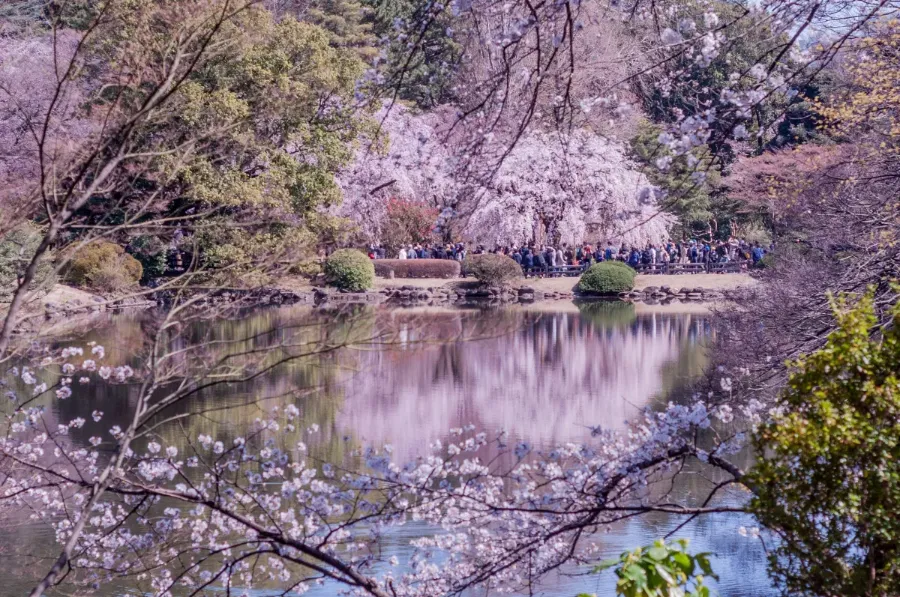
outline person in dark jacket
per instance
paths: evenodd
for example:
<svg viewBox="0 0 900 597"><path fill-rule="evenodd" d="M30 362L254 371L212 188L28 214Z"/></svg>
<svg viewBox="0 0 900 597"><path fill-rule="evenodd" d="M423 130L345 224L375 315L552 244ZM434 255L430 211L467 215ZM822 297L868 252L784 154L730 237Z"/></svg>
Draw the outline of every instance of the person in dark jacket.
<svg viewBox="0 0 900 597"><path fill-rule="evenodd" d="M607 246L604 252L604 258L607 262L613 259L615 252L612 243L608 240Z"/></svg>
<svg viewBox="0 0 900 597"><path fill-rule="evenodd" d="M628 258L628 263L631 267L635 267L640 264L641 258L641 254L636 248L632 247L630 254Z"/></svg>
<svg viewBox="0 0 900 597"><path fill-rule="evenodd" d="M534 264L535 268L539 271L542 276L545 271L546 273L547 265L546 260L541 252L536 252L534 259Z"/></svg>
<svg viewBox="0 0 900 597"><path fill-rule="evenodd" d="M760 247L758 243L753 243L753 246L751 250L751 257L753 265L757 265L764 257L764 250Z"/></svg>

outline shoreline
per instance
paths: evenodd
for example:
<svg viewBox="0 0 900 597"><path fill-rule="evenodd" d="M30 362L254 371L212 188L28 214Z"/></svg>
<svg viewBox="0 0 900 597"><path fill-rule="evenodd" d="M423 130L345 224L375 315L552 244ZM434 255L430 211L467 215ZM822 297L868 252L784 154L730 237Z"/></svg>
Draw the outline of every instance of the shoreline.
<svg viewBox="0 0 900 597"><path fill-rule="evenodd" d="M754 287L760 282L748 274L736 274L732 273L716 274L694 274L663 275L639 274L635 277L635 291L643 290L649 287L694 288L703 288L713 291L735 290ZM419 288L451 288L460 284L472 283L472 279L458 278L451 279L441 278L397 278L391 279L376 277L374 290L406 286L413 286ZM556 277L554 278L526 278L513 288L529 287L546 292L568 292L575 293L579 277Z"/></svg>
<svg viewBox="0 0 900 597"><path fill-rule="evenodd" d="M463 305L467 303L485 305L512 304L545 306L562 301L619 300L651 306L691 305L690 310L696 309L698 305L727 301L759 284L758 280L746 274L639 275L635 279L634 290L614 296L581 295L577 291L578 277L529 278L507 288L484 288L472 279L413 278L396 279L376 278L373 289L365 292L348 293L325 287L314 286L304 279L288 278L271 287L244 292L227 288L201 301L200 305L234 303L245 300L248 307L305 304L322 307L343 304L394 304L398 306ZM47 293L30 301L24 323L54 324L66 319L88 317L99 313L135 311L164 305L164 298L145 294L128 297L103 296L58 283Z"/></svg>

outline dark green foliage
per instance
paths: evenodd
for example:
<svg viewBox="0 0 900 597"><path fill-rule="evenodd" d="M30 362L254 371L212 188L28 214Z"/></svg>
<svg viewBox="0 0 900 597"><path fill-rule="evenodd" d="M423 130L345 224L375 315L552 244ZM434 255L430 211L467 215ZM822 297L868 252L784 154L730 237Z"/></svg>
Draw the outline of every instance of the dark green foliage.
<svg viewBox="0 0 900 597"><path fill-rule="evenodd" d="M372 8L376 35L390 42L387 59L382 69L388 78L386 84L389 88L398 90L400 98L415 102L419 107L427 109L452 100L453 94L451 87L453 77L462 53L462 47L452 37L452 19L446 10L435 16L432 3L412 0L367 0ZM409 47L410 43L416 44L414 50ZM419 37L424 29L424 33L420 42Z"/></svg>
<svg viewBox="0 0 900 597"><path fill-rule="evenodd" d="M128 246L128 252L140 262L143 268L143 273L142 282L165 275L168 268L168 249L162 241L156 236L145 235L136 238L131 241Z"/></svg>
<svg viewBox="0 0 900 597"><path fill-rule="evenodd" d="M728 42L709 65L702 65L688 52L667 61L667 71L653 71L649 76L637 79L636 90L642 101L645 113L655 122L672 123L679 121L681 117L698 114L716 102L724 88L735 85L728 82L731 73L747 73L762 58L786 41L773 33L763 16L756 16L741 4L724 2L702 3L692 1L678 4L677 10L664 13L668 19L657 26L678 29L680 20L702 22L704 13L711 10L717 13L721 22L729 27ZM747 123L751 138L755 137L757 121L770 122L782 111L786 100L783 95L775 94L754 108L753 119ZM709 148L726 165L734 160L735 154L729 143L715 143ZM717 119L714 126L719 129L733 126L730 118ZM752 77L745 77L737 87L745 85L748 89L757 83ZM725 135L716 134L714 138L724 139Z"/></svg>
<svg viewBox="0 0 900 597"><path fill-rule="evenodd" d="M47 0L8 0L4 2L0 2L0 23L19 27L26 26L32 26L42 24L46 21L46 10Z"/></svg>
<svg viewBox="0 0 900 597"><path fill-rule="evenodd" d="M635 271L624 263L611 261L594 264L583 274L578 284L578 290L583 293L609 295L632 290L634 286Z"/></svg>
<svg viewBox="0 0 900 597"><path fill-rule="evenodd" d="M342 290L354 292L360 292L371 288L374 283L375 269L371 259L360 251L353 249L340 249L331 254L326 260L324 266L324 271L327 283Z"/></svg>
<svg viewBox="0 0 900 597"><path fill-rule="evenodd" d="M19 280L34 255L43 236L38 227L30 223L25 223L0 238L0 299L9 300ZM50 256L40 262L35 280L31 287L43 286L47 287L52 286L57 280Z"/></svg>
<svg viewBox="0 0 900 597"><path fill-rule="evenodd" d="M676 156L658 140L664 128L645 121L639 125L638 133L630 142L630 155L643 166L643 171L654 185L667 193L661 202L662 208L678 218L678 224L673 229L673 237L689 238L699 236L712 240L716 238L725 239L732 235L741 236L768 229L769 225L764 213L758 209L730 197L721 184L721 164L699 149L692 153ZM668 158L672 161L665 170L659 169L655 162L660 158Z"/></svg>
<svg viewBox="0 0 900 597"><path fill-rule="evenodd" d="M483 284L491 286L503 286L522 277L522 267L511 258L505 255L497 254L483 254L468 257L465 261L463 267L467 274L471 275Z"/></svg>
<svg viewBox="0 0 900 597"><path fill-rule="evenodd" d="M667 197L663 201L666 210L677 217L681 226L678 236L691 237L694 232L707 229L710 219L717 217L711 189L718 181L719 177L718 169L709 162L691 154L676 156L672 156L670 151L659 143L658 139L664 128L644 121L639 127L638 133L630 142L631 155L636 161L644 166L643 170L654 185L667 192ZM655 163L658 158L671 157L671 165L664 171L660 170ZM702 175L694 174L701 171Z"/></svg>
<svg viewBox="0 0 900 597"><path fill-rule="evenodd" d="M383 277L388 277L392 271L394 277L399 278L454 278L459 276L461 269L458 261L446 259L380 259L374 261L376 275Z"/></svg>
<svg viewBox="0 0 900 597"><path fill-rule="evenodd" d="M822 99L823 93L823 87L830 87L832 82L827 80L829 70L817 78L826 80L809 84L800 89L798 94L790 99L783 118L778 124L775 138L769 143L770 147L777 148L795 146L806 142L821 143L831 142L823 128L823 120L820 114L816 111L814 102Z"/></svg>
<svg viewBox="0 0 900 597"><path fill-rule="evenodd" d="M772 546L768 566L785 595L883 596L900 594L900 370L900 310L894 307L893 322L879 338L871 335L878 322L871 293L854 305L840 299L833 304L838 326L822 349L793 363L793 370L781 402L784 413L760 428L755 436L757 452L766 455L752 470L746 482L756 493L750 507L761 523L778 534L779 541Z"/></svg>
<svg viewBox="0 0 900 597"><path fill-rule="evenodd" d="M712 571L708 553L689 554L687 550L688 540L682 539L670 542L658 540L651 546L639 548L629 552L623 552L619 558L605 561L596 567L594 573L614 567L617 578L616 594L625 597L659 597L680 595L686 597L709 597L711 593L709 587L704 584L705 577L719 578ZM588 597L585 593L577 597Z"/></svg>

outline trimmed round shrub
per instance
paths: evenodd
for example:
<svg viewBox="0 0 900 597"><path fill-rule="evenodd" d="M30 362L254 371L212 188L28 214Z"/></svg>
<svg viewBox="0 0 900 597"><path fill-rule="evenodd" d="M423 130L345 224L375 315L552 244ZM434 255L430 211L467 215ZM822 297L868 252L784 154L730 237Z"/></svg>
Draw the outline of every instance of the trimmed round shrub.
<svg viewBox="0 0 900 597"><path fill-rule="evenodd" d="M493 286L502 286L522 277L522 267L509 257L501 254L483 254L468 257L463 266L467 274L474 276L481 283Z"/></svg>
<svg viewBox="0 0 900 597"><path fill-rule="evenodd" d="M457 278L460 274L460 265L458 261L446 259L379 259L373 261L376 275L380 277L390 277L392 271L395 278Z"/></svg>
<svg viewBox="0 0 900 597"><path fill-rule="evenodd" d="M354 249L340 249L331 254L326 260L324 266L324 271L327 283L340 289L353 292L361 292L373 286L375 274L375 269L371 259L366 254Z"/></svg>
<svg viewBox="0 0 900 597"><path fill-rule="evenodd" d="M139 261L125 252L124 248L114 243L102 240L96 240L82 247L70 256L65 279L76 286L83 286L102 291L113 292L127 289L136 285L143 276L143 267Z"/></svg>
<svg viewBox="0 0 900 597"><path fill-rule="evenodd" d="M582 276L578 285L578 290L583 293L594 294L617 294L621 292L633 290L636 272L625 264L617 265L613 262L602 262L592 265Z"/></svg>

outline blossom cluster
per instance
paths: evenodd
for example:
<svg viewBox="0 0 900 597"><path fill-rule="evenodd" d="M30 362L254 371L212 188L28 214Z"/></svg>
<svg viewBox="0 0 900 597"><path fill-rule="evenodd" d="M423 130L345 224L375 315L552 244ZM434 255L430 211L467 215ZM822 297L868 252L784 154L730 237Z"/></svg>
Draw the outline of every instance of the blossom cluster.
<svg viewBox="0 0 900 597"><path fill-rule="evenodd" d="M487 583L500 590L521 590L567 561L592 561L599 551L591 535L637 510L653 511L664 499L650 491L656 482L674 475L688 458L737 474L725 459L743 447L745 434L737 428L736 412L751 425L765 415L763 404L754 402L738 407L695 398L690 404L669 404L661 410L646 409L623 429L593 428L589 441L552 447L511 440L505 432L485 432L472 425L450 430L447 440L433 442L428 452L402 465L393 460L391 447L361 449L353 454L360 466L317 461L296 434L302 411L294 404L269 408L240 436L228 439L201 431L180 445L165 439L154 425L110 426L107 438L91 437L87 448L72 440L71 431L85 426L86 416L51 426L52 412L33 403L27 392L7 417L8 431L0 441L0 453L13 463L2 485L0 501L52 526L61 545L74 539L71 582L94 585L127 576L146 594L165 596L187 589L278 587L300 593L326 578L346 584L352 592L377 596L422 596L455 592ZM81 349L68 348L36 367L19 366L9 372L26 389L45 378L52 387L68 387L67 375L86 375L93 383L127 383L136 373L122 365L103 377L97 364L85 366ZM392 557L386 572L371 572L382 557L377 545L387 531L412 522L435 530L413 541L414 551L406 563ZM306 424L307 437L321 432L316 424ZM96 424L105 414L94 408L90 415ZM103 348L93 347L92 356L103 360Z"/></svg>

